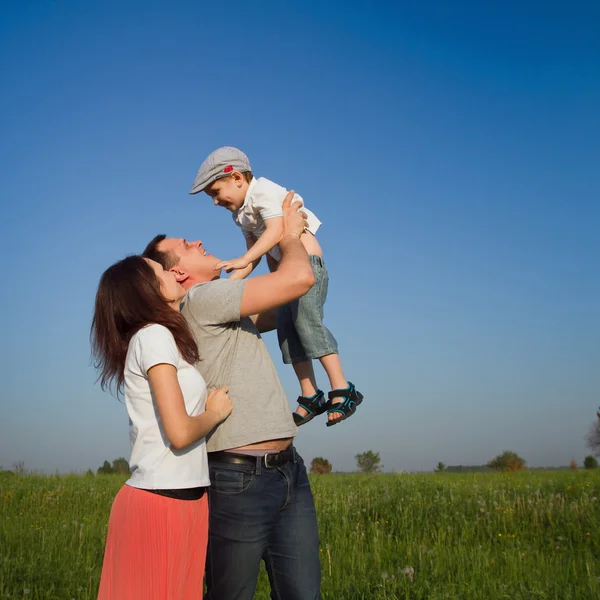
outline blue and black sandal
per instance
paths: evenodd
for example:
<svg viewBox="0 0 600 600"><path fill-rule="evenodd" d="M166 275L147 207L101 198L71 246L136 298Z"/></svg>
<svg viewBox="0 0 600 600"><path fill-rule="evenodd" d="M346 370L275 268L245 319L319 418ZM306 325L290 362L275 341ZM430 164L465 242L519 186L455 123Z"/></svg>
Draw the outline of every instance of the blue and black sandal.
<svg viewBox="0 0 600 600"><path fill-rule="evenodd" d="M308 414L304 416L294 412L293 417L295 424L298 426L308 423L310 421L316 416L323 414L327 409L326 403L324 400L324 392L318 389L316 394L310 397L299 396L297 401L300 407L304 408Z"/></svg>
<svg viewBox="0 0 600 600"><path fill-rule="evenodd" d="M348 418L353 415L357 407L363 401L363 395L355 389L355 385L348 381L348 388L332 390L328 395L329 400L326 404L327 414L340 413L339 417L327 421L327 427L332 426ZM341 397L345 399L337 404L332 403L332 398Z"/></svg>

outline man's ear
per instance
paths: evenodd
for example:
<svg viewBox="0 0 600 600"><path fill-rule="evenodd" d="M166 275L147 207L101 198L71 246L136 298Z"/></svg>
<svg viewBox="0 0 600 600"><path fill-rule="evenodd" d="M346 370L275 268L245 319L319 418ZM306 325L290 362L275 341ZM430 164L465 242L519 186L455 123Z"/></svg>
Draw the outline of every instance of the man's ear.
<svg viewBox="0 0 600 600"><path fill-rule="evenodd" d="M177 282L179 283L183 283L184 282L189 278L189 274L185 271L184 271L177 267L172 267L169 271L175 274Z"/></svg>

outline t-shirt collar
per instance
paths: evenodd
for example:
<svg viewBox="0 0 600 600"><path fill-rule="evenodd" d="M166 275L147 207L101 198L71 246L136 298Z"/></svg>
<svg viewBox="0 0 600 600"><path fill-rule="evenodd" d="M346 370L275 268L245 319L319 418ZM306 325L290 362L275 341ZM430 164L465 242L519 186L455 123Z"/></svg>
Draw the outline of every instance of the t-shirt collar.
<svg viewBox="0 0 600 600"><path fill-rule="evenodd" d="M253 177L251 182L250 183L247 191L245 197L244 202L241 208L244 208L249 201L251 197L254 188L257 182L257 178Z"/></svg>

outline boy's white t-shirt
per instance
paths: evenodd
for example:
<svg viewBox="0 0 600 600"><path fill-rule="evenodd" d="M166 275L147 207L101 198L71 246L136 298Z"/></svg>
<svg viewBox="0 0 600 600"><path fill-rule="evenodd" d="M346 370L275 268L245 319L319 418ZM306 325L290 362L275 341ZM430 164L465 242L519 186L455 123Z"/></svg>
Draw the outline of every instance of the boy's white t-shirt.
<svg viewBox="0 0 600 600"><path fill-rule="evenodd" d="M271 218L283 216L282 207L283 201L288 192L285 188L265 178L253 178L250 184L242 207L233 213L234 222L241 228L243 233L246 238L252 235L259 237L264 233L265 229L264 221ZM308 208L301 209L307 214L308 229L314 236L322 223ZM280 262L281 256L278 244L268 252L275 259ZM293 201L300 201L305 206L301 196L295 193Z"/></svg>
<svg viewBox="0 0 600 600"><path fill-rule="evenodd" d="M131 486L144 489L177 489L210 486L205 438L181 450L171 448L159 417L147 373L150 368L159 364L175 365L187 412L192 417L204 412L207 393L205 382L199 372L181 356L171 332L163 325L151 324L138 331L130 340L124 368L124 392L125 402L130 421L130 438L132 449L130 464L131 477L126 483Z"/></svg>

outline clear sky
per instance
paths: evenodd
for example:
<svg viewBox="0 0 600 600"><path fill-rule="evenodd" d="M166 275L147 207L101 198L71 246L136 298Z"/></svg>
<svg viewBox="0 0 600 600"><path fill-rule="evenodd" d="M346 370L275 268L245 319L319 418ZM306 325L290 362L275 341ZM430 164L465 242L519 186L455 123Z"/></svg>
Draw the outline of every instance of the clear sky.
<svg viewBox="0 0 600 600"><path fill-rule="evenodd" d="M482 464L506 448L520 453L532 466L567 464L586 455L584 436L600 401L600 233L600 4L593 2L404 3L400 2L93 2L32 0L3 2L0 17L0 201L4 253L4 291L0 298L0 464L7 468L20 459L33 470L84 470L129 452L125 406L100 390L90 365L89 328L98 277L114 260L139 251L157 233L202 240L210 252L225 259L240 255L244 241L225 210L213 206L207 197L187 195L197 169L208 152L221 145L237 145L249 155L255 173L297 190L324 224L319 234L331 276L325 320L339 341L346 374L367 397L354 418L328 429L323 418L300 429L296 444L307 460L322 454L339 470L354 469L354 454L370 448L381 453L386 470L429 470L440 460L448 464ZM274 333L265 337L292 404L299 391L291 369L282 365Z"/></svg>

